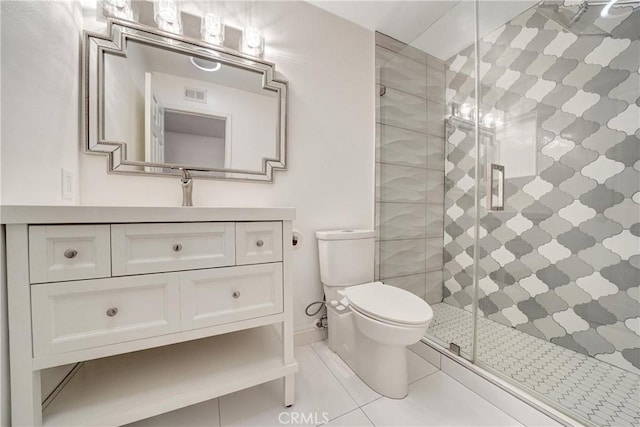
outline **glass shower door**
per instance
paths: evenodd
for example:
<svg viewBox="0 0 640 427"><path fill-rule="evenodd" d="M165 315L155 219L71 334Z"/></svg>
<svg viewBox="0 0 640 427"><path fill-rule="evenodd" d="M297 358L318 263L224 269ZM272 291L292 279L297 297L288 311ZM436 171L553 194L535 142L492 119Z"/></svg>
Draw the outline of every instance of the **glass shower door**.
<svg viewBox="0 0 640 427"><path fill-rule="evenodd" d="M478 119L479 167L479 232L476 275L477 317L475 362L513 382L589 425L638 425L640 418L638 407L640 360L640 306L638 302L640 279L640 132L638 59L640 30L631 4L616 6L607 18L600 15L604 6L592 2L587 10L554 2L544 2L522 13L479 40L480 89ZM447 156L460 169L475 160L473 154L457 147L457 156ZM465 174L451 184L458 188L472 182ZM479 21L492 19L479 3ZM456 63L463 63L456 56L450 68L457 73ZM456 202L461 213L467 207Z"/></svg>
<svg viewBox="0 0 640 427"><path fill-rule="evenodd" d="M475 86L475 33L473 25L475 18L475 2L461 2L456 5L456 14L465 25L448 25L446 29L452 43L467 40L460 47L459 58L455 63L447 62L444 85L446 89L446 117L444 121L444 180L442 266L441 299L429 302L435 314L427 332L426 337L472 361L474 337L473 317L474 295L474 265L473 261L475 213L474 209L475 179L474 157L476 134L476 129L472 106L473 102L469 100L469 93Z"/></svg>

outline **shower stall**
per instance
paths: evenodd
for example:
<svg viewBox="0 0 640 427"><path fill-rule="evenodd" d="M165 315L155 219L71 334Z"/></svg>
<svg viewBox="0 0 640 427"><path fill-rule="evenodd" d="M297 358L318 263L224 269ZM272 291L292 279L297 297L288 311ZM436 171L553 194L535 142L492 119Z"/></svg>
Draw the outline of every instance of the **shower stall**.
<svg viewBox="0 0 640 427"><path fill-rule="evenodd" d="M415 43L405 44L381 34L376 35L377 119L376 158L376 224L378 232L376 276L388 284L403 287L428 300L435 314L424 341L454 352L584 424L601 426L640 425L640 2L619 0L612 2L543 1L498 23L495 11L513 6L513 2L459 2L465 24L476 32L462 48L443 59L432 55L421 41L434 30L429 28ZM454 26L439 43L457 42Z"/></svg>

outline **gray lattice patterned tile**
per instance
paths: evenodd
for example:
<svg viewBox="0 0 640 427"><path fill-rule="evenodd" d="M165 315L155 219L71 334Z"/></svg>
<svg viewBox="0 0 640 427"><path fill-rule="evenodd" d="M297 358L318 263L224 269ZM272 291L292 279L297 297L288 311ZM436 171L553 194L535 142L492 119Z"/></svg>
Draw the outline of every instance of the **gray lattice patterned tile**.
<svg viewBox="0 0 640 427"><path fill-rule="evenodd" d="M640 43L637 39L632 42L621 52L610 61L609 66L614 69L618 69L627 70L631 72L637 72L639 68L639 63L637 52L640 47Z"/></svg>
<svg viewBox="0 0 640 427"><path fill-rule="evenodd" d="M610 120L624 111L629 103L608 98L601 98L598 102L587 110L583 115L586 120L599 123L602 126L606 125Z"/></svg>
<svg viewBox="0 0 640 427"><path fill-rule="evenodd" d="M558 287L554 290L551 290L547 292L542 293L535 296L535 300L542 306L543 306L548 313L551 314L558 312L563 311L569 308L569 307L566 301L558 297L557 291Z"/></svg>
<svg viewBox="0 0 640 427"><path fill-rule="evenodd" d="M620 224L611 220L603 215L597 215L592 218L580 223L579 228L581 231L595 238L597 242L602 242L604 239L621 232L623 228Z"/></svg>
<svg viewBox="0 0 640 427"><path fill-rule="evenodd" d="M559 110L550 110L554 112L550 117L543 121L542 122L541 127L544 129L554 133L555 134L559 134L562 130L566 128L573 123L577 119L576 115Z"/></svg>
<svg viewBox="0 0 640 427"><path fill-rule="evenodd" d="M556 262L556 266L569 277L572 282L582 277L587 276L593 273L594 271L593 267L580 259L577 255L574 254L569 257L560 261Z"/></svg>
<svg viewBox="0 0 640 427"><path fill-rule="evenodd" d="M560 163L573 169L577 171L582 169L586 166L592 163L597 160L599 156L597 152L583 147L581 145L577 145L575 148L565 155L560 159Z"/></svg>
<svg viewBox="0 0 640 427"><path fill-rule="evenodd" d="M592 80L599 73L602 68L600 65L594 64L588 64L581 62L574 70L563 78L562 83L566 86L570 86L574 87L578 89L584 88L586 83Z"/></svg>
<svg viewBox="0 0 640 427"><path fill-rule="evenodd" d="M640 77L637 70L631 73L627 79L611 90L608 94L609 98L631 103L637 102L637 82Z"/></svg>
<svg viewBox="0 0 640 427"><path fill-rule="evenodd" d="M569 284L555 288L553 291L560 297L562 301L569 305L569 307L574 307L578 304L582 304L591 301L592 297L589 293L580 287L576 283L572 282Z"/></svg>
<svg viewBox="0 0 640 427"><path fill-rule="evenodd" d="M539 227L551 236L551 237L556 238L561 234L563 234L567 232L573 228L573 225L569 222L556 214L553 214L552 216L539 223Z"/></svg>
<svg viewBox="0 0 640 427"><path fill-rule="evenodd" d="M638 285L637 280L640 275L640 270L634 267L626 260L621 260L618 264L606 267L601 270L601 275L616 286L619 290L626 290L632 287L637 287Z"/></svg>
<svg viewBox="0 0 640 427"><path fill-rule="evenodd" d="M606 209L604 212L604 216L613 221L618 223L621 226L625 228L629 228L638 221L638 204L634 203L631 199L624 199L621 203Z"/></svg>
<svg viewBox="0 0 640 427"><path fill-rule="evenodd" d="M601 154L605 154L610 149L626 139L627 135L623 132L610 129L606 127L601 127L597 132L582 141L582 146L589 149L596 151Z"/></svg>
<svg viewBox="0 0 640 427"><path fill-rule="evenodd" d="M620 291L615 294L602 297L598 299L598 302L605 308L616 316L618 320L622 322L629 319L637 319L635 320L630 320L625 323L625 329L632 333L637 333L638 329L638 322L637 318L640 317L640 309L637 302L628 296L626 292Z"/></svg>
<svg viewBox="0 0 640 427"><path fill-rule="evenodd" d="M624 171L606 180L605 183L605 187L621 194L626 198L630 198L639 191L638 190L636 182L640 182L640 172L636 171L633 167L627 167ZM638 146L640 146L640 141L638 141Z"/></svg>

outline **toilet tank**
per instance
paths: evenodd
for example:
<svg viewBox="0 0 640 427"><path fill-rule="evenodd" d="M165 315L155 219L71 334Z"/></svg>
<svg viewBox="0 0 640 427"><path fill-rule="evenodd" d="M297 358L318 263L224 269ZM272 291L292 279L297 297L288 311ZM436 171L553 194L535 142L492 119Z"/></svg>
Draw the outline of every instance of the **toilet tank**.
<svg viewBox="0 0 640 427"><path fill-rule="evenodd" d="M375 231L371 230L333 230L315 232L318 242L321 279L323 285L341 287L371 282L374 278L374 265Z"/></svg>

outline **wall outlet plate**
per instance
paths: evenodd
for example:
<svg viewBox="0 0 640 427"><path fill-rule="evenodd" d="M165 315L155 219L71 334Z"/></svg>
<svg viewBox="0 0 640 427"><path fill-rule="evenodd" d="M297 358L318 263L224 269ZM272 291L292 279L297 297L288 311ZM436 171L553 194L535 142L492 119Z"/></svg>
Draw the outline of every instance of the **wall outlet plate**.
<svg viewBox="0 0 640 427"><path fill-rule="evenodd" d="M74 195L74 177L72 172L63 168L61 171L61 181L62 199L68 200L72 200Z"/></svg>

